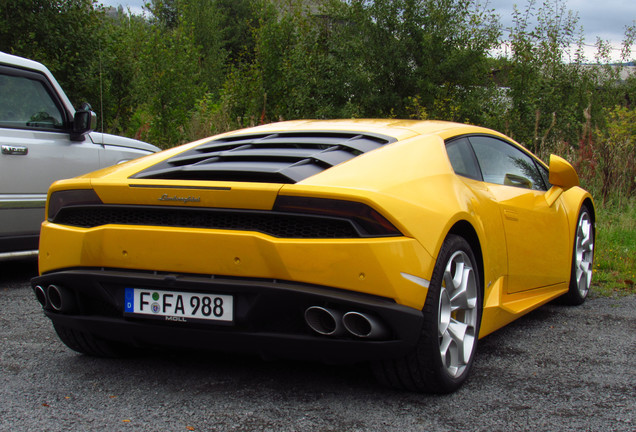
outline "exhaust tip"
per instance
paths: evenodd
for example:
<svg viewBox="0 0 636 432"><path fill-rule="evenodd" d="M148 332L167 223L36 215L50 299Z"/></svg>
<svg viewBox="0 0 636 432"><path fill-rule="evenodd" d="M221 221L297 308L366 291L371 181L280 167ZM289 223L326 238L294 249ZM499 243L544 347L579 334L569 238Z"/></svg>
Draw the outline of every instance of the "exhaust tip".
<svg viewBox="0 0 636 432"><path fill-rule="evenodd" d="M305 320L308 326L314 331L322 335L335 336L342 334L344 331L342 324L342 314L338 311L332 310L318 306L311 306L305 310Z"/></svg>
<svg viewBox="0 0 636 432"><path fill-rule="evenodd" d="M347 331L353 335L360 338L375 339L384 339L388 337L389 333L385 325L378 319L370 315L352 311L346 313L343 317L343 324Z"/></svg>
<svg viewBox="0 0 636 432"><path fill-rule="evenodd" d="M76 301L74 293L70 290L61 286L51 284L47 288L47 293L48 303L55 311L62 312L71 312L76 309Z"/></svg>
<svg viewBox="0 0 636 432"><path fill-rule="evenodd" d="M63 302L62 293L60 287L53 285L49 285L47 289L47 295L50 305L57 311L62 311Z"/></svg>
<svg viewBox="0 0 636 432"><path fill-rule="evenodd" d="M34 287L34 289L35 295L37 300L41 305L44 309L47 305L47 296L45 291L43 287L39 285L38 285Z"/></svg>

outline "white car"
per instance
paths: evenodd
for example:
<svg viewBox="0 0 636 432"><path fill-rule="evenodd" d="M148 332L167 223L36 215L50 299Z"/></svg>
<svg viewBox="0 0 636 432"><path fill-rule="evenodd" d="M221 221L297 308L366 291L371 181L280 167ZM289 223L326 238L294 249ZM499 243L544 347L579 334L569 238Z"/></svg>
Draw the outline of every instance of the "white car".
<svg viewBox="0 0 636 432"><path fill-rule="evenodd" d="M96 116L87 103L76 111L62 89L48 69L38 62L0 52L0 260L37 255L40 225L44 218L44 209L48 187L56 180L72 177L160 151L156 146L136 140L92 131L96 122Z"/></svg>

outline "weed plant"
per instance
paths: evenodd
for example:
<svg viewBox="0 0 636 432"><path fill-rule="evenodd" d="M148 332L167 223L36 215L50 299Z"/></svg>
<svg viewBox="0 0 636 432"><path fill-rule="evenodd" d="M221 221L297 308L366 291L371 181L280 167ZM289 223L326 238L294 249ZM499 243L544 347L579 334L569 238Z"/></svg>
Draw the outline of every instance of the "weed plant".
<svg viewBox="0 0 636 432"><path fill-rule="evenodd" d="M636 199L632 198L626 205L616 206L613 202L609 202L597 208L596 217L596 233L595 256L592 285L592 292L602 296L636 294Z"/></svg>

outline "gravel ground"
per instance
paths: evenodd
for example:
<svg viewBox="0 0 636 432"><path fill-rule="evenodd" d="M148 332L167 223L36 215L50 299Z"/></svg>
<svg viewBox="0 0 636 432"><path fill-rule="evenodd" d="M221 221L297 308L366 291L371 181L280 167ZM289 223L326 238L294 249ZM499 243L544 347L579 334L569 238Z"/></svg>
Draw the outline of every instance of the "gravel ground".
<svg viewBox="0 0 636 432"><path fill-rule="evenodd" d="M97 359L76 354L61 345L30 290L28 280L37 272L32 262L0 263L0 430L7 431L309 431L569 431L636 431L636 296L616 298L591 298L581 307L547 305L480 341L475 368L467 384L454 395L431 396L391 390L378 386L365 366L337 366L285 361L266 362L254 357L222 354L169 353L124 360Z"/></svg>

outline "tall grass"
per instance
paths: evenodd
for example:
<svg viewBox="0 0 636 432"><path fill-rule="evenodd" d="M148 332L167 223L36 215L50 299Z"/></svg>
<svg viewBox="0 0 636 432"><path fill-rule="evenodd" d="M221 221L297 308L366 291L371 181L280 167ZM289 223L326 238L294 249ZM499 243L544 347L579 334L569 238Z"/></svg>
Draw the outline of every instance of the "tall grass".
<svg viewBox="0 0 636 432"><path fill-rule="evenodd" d="M610 202L597 208L596 217L596 239L593 284L592 291L602 296L615 295L636 294L636 198L632 198L625 204L620 206Z"/></svg>

